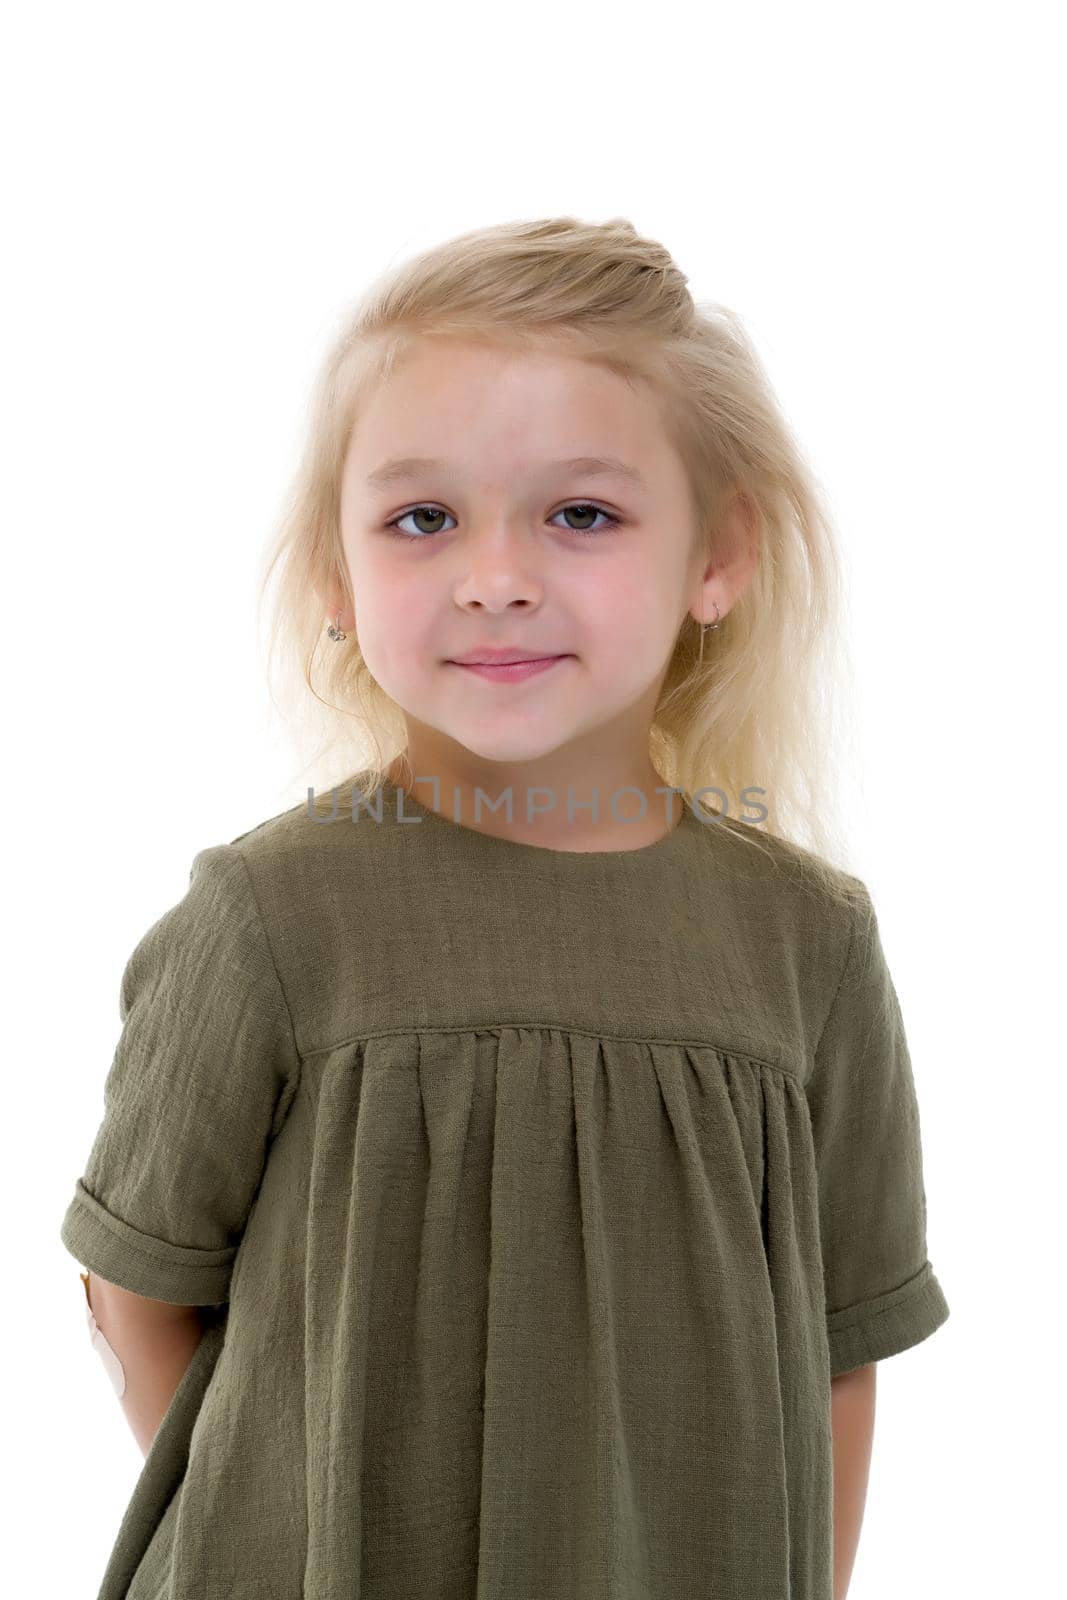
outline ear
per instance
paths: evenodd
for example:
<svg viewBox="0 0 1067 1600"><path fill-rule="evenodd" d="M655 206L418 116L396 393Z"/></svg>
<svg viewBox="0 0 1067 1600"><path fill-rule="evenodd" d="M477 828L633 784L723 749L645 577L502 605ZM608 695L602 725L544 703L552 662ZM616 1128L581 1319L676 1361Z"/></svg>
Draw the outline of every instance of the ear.
<svg viewBox="0 0 1067 1600"><path fill-rule="evenodd" d="M345 593L339 576L335 573L328 584L325 595L320 597L324 612L324 619L333 624L340 616L340 625L343 631L355 630L355 617L354 608Z"/></svg>
<svg viewBox="0 0 1067 1600"><path fill-rule="evenodd" d="M721 618L725 616L751 582L759 563L759 539L760 521L757 507L743 490L734 486L727 494L717 522L713 553L700 576L701 590L697 600L690 609L695 620L702 623L714 622L716 605Z"/></svg>

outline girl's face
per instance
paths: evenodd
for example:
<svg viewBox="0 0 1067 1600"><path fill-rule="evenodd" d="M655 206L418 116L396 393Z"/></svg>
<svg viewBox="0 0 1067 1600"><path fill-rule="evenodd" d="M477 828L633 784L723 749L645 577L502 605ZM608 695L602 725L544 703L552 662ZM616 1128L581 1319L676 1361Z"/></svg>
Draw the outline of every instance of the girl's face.
<svg viewBox="0 0 1067 1600"><path fill-rule="evenodd" d="M510 763L531 783L576 772L594 745L601 772L649 775L648 728L685 612L713 619L712 597L725 615L729 596L712 578L705 589L702 554L693 550L693 513L683 468L663 433L650 396L610 373L554 352L531 355L427 338L374 394L350 440L342 476L341 527L356 612L341 611L342 626L354 626L364 658L375 679L405 712L415 759L511 779ZM482 676L454 661L484 647L513 647L529 658L557 657L547 669L519 678ZM611 457L611 470L592 460Z"/></svg>

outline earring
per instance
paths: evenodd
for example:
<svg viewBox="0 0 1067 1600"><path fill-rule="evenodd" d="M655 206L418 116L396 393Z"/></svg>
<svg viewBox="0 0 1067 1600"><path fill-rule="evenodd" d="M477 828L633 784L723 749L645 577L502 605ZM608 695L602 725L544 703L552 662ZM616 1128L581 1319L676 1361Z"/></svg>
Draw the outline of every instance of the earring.
<svg viewBox="0 0 1067 1600"><path fill-rule="evenodd" d="M340 614L338 614L335 623L328 626L326 630L328 637L335 642L344 642L348 635L340 629Z"/></svg>
<svg viewBox="0 0 1067 1600"><path fill-rule="evenodd" d="M706 632L713 631L719 626L721 619L718 605L713 601L716 613L716 619L714 623L706 623L701 625L701 633L702 637Z"/></svg>

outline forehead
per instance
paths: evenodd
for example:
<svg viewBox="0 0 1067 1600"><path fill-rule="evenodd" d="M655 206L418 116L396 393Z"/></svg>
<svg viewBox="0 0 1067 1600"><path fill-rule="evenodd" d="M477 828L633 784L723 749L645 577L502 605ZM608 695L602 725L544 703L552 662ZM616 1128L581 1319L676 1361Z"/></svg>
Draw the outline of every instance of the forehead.
<svg viewBox="0 0 1067 1600"><path fill-rule="evenodd" d="M647 488L663 473L668 448L652 393L596 364L550 350L530 352L445 341L425 341L406 353L396 369L366 395L348 443L348 474L358 487L370 493L396 486L428 472L479 470L488 462L506 463L509 470L568 471L609 478L635 492Z"/></svg>

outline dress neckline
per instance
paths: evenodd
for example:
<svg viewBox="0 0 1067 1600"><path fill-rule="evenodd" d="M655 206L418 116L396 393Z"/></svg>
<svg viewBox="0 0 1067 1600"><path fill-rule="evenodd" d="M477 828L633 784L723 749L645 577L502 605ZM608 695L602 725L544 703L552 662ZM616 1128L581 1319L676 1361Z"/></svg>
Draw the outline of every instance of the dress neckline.
<svg viewBox="0 0 1067 1600"><path fill-rule="evenodd" d="M383 807L390 822L402 827L413 826L408 819L416 815L421 819L420 826L429 826L457 846L461 845L486 855L534 864L544 863L572 873L594 870L616 869L622 872L659 863L675 854L698 829L702 834L719 825L712 812L707 812L707 822L697 815L682 793L675 792L670 805L676 820L669 831L651 843L633 848L601 851L564 850L491 834L424 805L408 789L385 777L380 786Z"/></svg>

